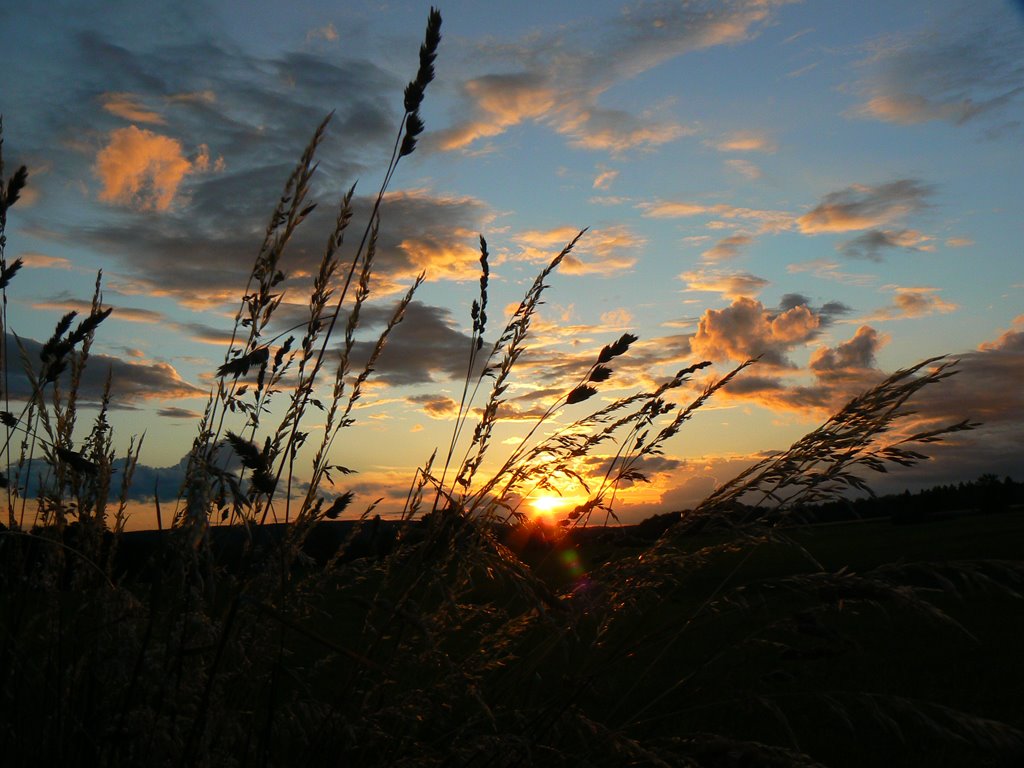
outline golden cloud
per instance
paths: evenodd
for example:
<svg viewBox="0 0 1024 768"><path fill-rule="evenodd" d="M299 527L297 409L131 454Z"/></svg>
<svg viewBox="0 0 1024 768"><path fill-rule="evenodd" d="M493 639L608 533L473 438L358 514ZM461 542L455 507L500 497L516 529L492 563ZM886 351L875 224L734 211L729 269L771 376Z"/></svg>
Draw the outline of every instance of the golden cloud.
<svg viewBox="0 0 1024 768"><path fill-rule="evenodd" d="M563 260L560 271L567 274L610 276L632 268L636 262L635 252L644 246L646 240L628 227L620 225L597 229L588 230L570 254ZM514 238L521 248L518 258L530 262L547 262L579 232L571 227L558 227L548 230L533 230L525 232Z"/></svg>
<svg viewBox="0 0 1024 768"><path fill-rule="evenodd" d="M730 306L720 310L708 309L700 319L697 332L690 342L692 353L704 359L741 361L760 355L763 363L776 366L793 367L784 355L787 351L812 339L818 332L821 325L821 317L805 305L798 305L780 312L766 309L759 301L746 297L737 297Z"/></svg>
<svg viewBox="0 0 1024 768"><path fill-rule="evenodd" d="M692 292L708 292L719 293L728 298L733 299L741 297L752 297L757 295L761 289L768 285L769 281L747 272L731 272L703 271L682 272L679 276L686 284L685 291Z"/></svg>
<svg viewBox="0 0 1024 768"><path fill-rule="evenodd" d="M181 143L176 140L133 125L113 131L106 146L98 153L94 169L103 186L99 196L100 200L147 210L165 211L170 207L184 178L199 169L185 157Z"/></svg>
<svg viewBox="0 0 1024 768"><path fill-rule="evenodd" d="M896 181L878 186L854 185L827 195L820 204L797 220L800 231L809 234L845 232L875 228L923 208L927 197L931 192L930 187L912 179L901 179Z"/></svg>
<svg viewBox="0 0 1024 768"><path fill-rule="evenodd" d="M135 123L162 124L166 122L162 115L146 108L141 103L138 96L130 93L106 93L101 96L102 108L114 115Z"/></svg>
<svg viewBox="0 0 1024 768"><path fill-rule="evenodd" d="M734 258L739 255L740 249L753 241L753 238L748 235L739 234L735 234L719 240L713 247L703 252L701 256L703 260L715 262L728 259Z"/></svg>
<svg viewBox="0 0 1024 768"><path fill-rule="evenodd" d="M888 286L894 290L893 302L889 305L881 308L863 319L879 321L920 317L938 313L948 313L959 309L957 304L946 301L937 295L939 288L921 286L915 287Z"/></svg>
<svg viewBox="0 0 1024 768"><path fill-rule="evenodd" d="M777 150L776 144L766 137L759 133L742 131L732 133L717 141L708 142L718 150L724 152L762 152L771 153Z"/></svg>

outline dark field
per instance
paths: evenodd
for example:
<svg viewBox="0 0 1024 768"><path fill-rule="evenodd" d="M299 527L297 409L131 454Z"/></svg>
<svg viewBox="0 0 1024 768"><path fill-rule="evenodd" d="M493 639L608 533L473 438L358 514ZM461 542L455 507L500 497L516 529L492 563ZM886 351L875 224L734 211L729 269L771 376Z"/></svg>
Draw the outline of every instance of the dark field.
<svg viewBox="0 0 1024 768"><path fill-rule="evenodd" d="M991 719L1024 729L1024 665L1020 660L1024 603L985 575L1010 584L1016 578L979 562L1021 559L1024 511L964 516L913 525L892 525L887 519L790 529L790 541L737 546L735 537L705 534L681 538L680 553L708 555L684 577L651 590L621 572L657 555L633 528L580 530L560 540L512 531L505 539L549 590L550 612L531 590L482 568L458 596L438 587L444 577L417 592L428 558L420 542L390 553L395 528L383 522L356 535L346 522L323 525L288 585L268 591L255 588L285 531L268 528L248 558L239 531L214 534L216 589L205 628L197 618L193 637L172 638L189 611L187 595L172 593L181 576L159 543L167 533L124 534L112 567L116 611L91 589L28 590L9 579L0 608L5 667L6 742L12 765L37 764L38 753L76 765L108 757L110 764L131 764L136 755L105 743L138 719L156 730L170 713L184 722L205 715L208 725L179 728L185 743L157 745L189 765L188 749L217 755L216 744L238 764L386 764L392 759L414 766L424 745L423 765L644 764L600 743L613 732L645 746L714 733L688 752L703 765L801 765L781 756L773 764L769 744L798 750L830 766L975 766L1016 764L954 736L1007 736ZM317 711L316 705L336 708L336 726L362 708L383 736L409 716L405 736L391 740L392 757L365 736L338 740L308 733L294 742L295 711ZM444 722L473 722L472 695L502 720L501 726L473 725L491 739L449 749ZM898 583L918 587L943 614L927 615L906 595L855 579L874 573L898 574ZM636 605L609 609L605 584L637 584ZM177 711L171 681L210 692ZM326 571L320 564L340 541L349 541L350 554ZM139 660L160 650L168 667L146 672ZM571 719L595 724L590 736L578 736L564 724ZM598 748L585 759L573 742L582 737ZM133 618L128 594L151 609ZM63 739L36 742L56 726ZM243 724L251 730L244 740L229 733ZM946 708L971 714L971 719L952 717ZM116 727L91 719L124 719ZM431 573L444 571L435 553ZM735 745L756 743L749 755Z"/></svg>

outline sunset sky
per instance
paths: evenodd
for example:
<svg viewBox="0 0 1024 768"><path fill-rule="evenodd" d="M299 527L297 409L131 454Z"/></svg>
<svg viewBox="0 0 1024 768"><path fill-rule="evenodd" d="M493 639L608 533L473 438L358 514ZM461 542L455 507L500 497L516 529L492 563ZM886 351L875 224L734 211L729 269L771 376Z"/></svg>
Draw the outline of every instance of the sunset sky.
<svg viewBox="0 0 1024 768"><path fill-rule="evenodd" d="M935 460L876 485L883 491L977 478L984 471L1024 479L1024 13L1008 0L865 2L461 2L444 2L441 50L422 114L427 127L416 153L401 162L382 213L379 273L366 320L371 339L420 269L428 276L387 351L336 459L360 471L337 486L395 512L417 466L449 439L469 345L469 306L478 289L478 232L487 238L492 253L490 342L503 307L517 303L537 272L580 228L591 228L555 277L509 398L494 453L590 365L600 348L628 330L640 337L599 396L613 398L656 383L699 359L715 363L701 375L720 376L749 356L763 356L674 439L664 457L645 466L653 482L625 491L618 510L625 521L691 505L762 453L787 446L862 389L928 356L959 357L961 373L922 397L917 420L933 424L970 417L986 425L935 451ZM319 205L285 256L286 302L302 306L341 194L356 181L358 230L387 163L401 115L403 86L413 77L429 5L410 2L196 2L29 0L0 8L0 103L8 175L21 162L31 170L29 189L10 215L6 256L26 263L9 290L8 322L29 348L48 337L62 312L87 309L97 269L113 314L98 332L87 393L93 398L113 365L118 444L145 431L142 465L172 467L187 453L267 220L288 174L319 121L334 109L313 191ZM138 494L152 493L152 473L142 472ZM572 420L587 410L580 404L559 417Z"/></svg>

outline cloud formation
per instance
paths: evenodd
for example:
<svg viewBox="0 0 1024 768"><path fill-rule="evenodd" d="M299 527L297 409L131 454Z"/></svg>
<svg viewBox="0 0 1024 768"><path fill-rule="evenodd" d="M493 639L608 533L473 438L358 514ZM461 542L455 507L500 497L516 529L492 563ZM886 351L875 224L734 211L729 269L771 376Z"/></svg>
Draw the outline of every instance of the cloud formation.
<svg viewBox="0 0 1024 768"><path fill-rule="evenodd" d="M740 234L734 234L720 240L711 248L702 252L701 256L704 261L712 262L716 262L734 258L739 255L743 247L750 244L754 239L748 235Z"/></svg>
<svg viewBox="0 0 1024 768"><path fill-rule="evenodd" d="M720 204L709 205L683 201L658 201L640 203L637 207L641 209L644 217L660 219L671 218L681 218L697 216L713 216L732 222L740 221L754 225L754 234L785 232L794 228L794 216L786 211L756 209ZM713 228L721 228L728 225L712 222L708 225Z"/></svg>
<svg viewBox="0 0 1024 768"><path fill-rule="evenodd" d="M559 268L560 273L572 275L589 275L612 276L632 268L636 263L637 255L646 243L646 239L624 224L596 229L590 229L565 258ZM558 227L548 230L531 230L520 233L512 238L521 248L514 258L532 263L547 263L580 232L572 227Z"/></svg>
<svg viewBox="0 0 1024 768"><path fill-rule="evenodd" d="M698 323L698 330L690 342L692 352L698 357L719 360L741 361L759 356L763 364L792 369L793 363L786 357L789 351L806 343L818 335L823 324L823 316L803 303L780 310L766 309L760 301L745 297L737 297L730 306L720 310L707 309Z"/></svg>
<svg viewBox="0 0 1024 768"><path fill-rule="evenodd" d="M111 131L107 145L97 154L94 170L103 185L98 197L102 201L147 210L166 211L171 205L184 178L199 169L193 162L186 158L181 143L177 140L132 126Z"/></svg>
<svg viewBox="0 0 1024 768"><path fill-rule="evenodd" d="M935 249L931 242L931 238L913 229L888 230L872 229L852 239L837 246L837 250L846 257L881 262L883 258L883 251L890 249L901 249L912 252L931 251Z"/></svg>
<svg viewBox="0 0 1024 768"><path fill-rule="evenodd" d="M444 150L464 149L482 139L496 136L525 121L542 124L567 137L570 146L615 153L634 148L662 145L691 131L681 123L600 106L600 97L611 87L635 77L685 53L750 39L770 18L777 2L739 0L728 4L679 5L662 2L643 3L628 8L623 17L605 23L601 31L564 29L530 37L501 51L511 61L508 71L487 73L465 81L461 88L464 105L460 112L471 116L434 135L430 143Z"/></svg>
<svg viewBox="0 0 1024 768"><path fill-rule="evenodd" d="M876 352L882 342L876 330L868 326L860 326L852 338L832 348L822 347L816 350L811 356L808 367L818 376L832 378L853 372L874 368Z"/></svg>
<svg viewBox="0 0 1024 768"><path fill-rule="evenodd" d="M712 146L722 152L758 152L771 153L777 150L776 144L771 140L762 134L748 131L739 131L727 135L717 140L708 142Z"/></svg>
<svg viewBox="0 0 1024 768"><path fill-rule="evenodd" d="M770 281L747 272L731 272L700 270L684 272L679 277L686 283L685 291L692 292L708 292L719 293L727 298L734 299L741 297L755 297Z"/></svg>
<svg viewBox="0 0 1024 768"><path fill-rule="evenodd" d="M101 98L101 102L103 109L112 114L134 123L161 124L167 123L165 118L159 113L146 108L139 96L129 93L104 93Z"/></svg>
<svg viewBox="0 0 1024 768"><path fill-rule="evenodd" d="M83 402L99 402L109 373L112 379L111 398L111 407L132 409L146 400L176 400L204 397L208 393L184 380L171 364L160 362L136 363L93 352L90 356L81 381L79 396ZM25 399L31 394L29 381L19 367L11 371L10 387L9 392L12 398ZM38 362L42 344L34 339L20 338L30 360ZM17 341L9 337L8 343L9 349L17 349Z"/></svg>
<svg viewBox="0 0 1024 768"><path fill-rule="evenodd" d="M901 179L877 186L855 185L830 193L813 209L796 220L801 232L808 234L847 232L879 227L892 221L923 209L932 191L931 187L915 179Z"/></svg>
<svg viewBox="0 0 1024 768"><path fill-rule="evenodd" d="M961 125L978 121L996 122L1011 104L1020 104L1024 93L1019 61L1024 60L1024 41L1019 33L1019 20L999 18L1000 12L993 7L980 9L965 5L965 13L956 17L947 17L930 28L915 35L889 39L879 43L867 63L871 74L858 86L865 98L851 113L856 116L905 125L934 121L943 121ZM1013 15L1008 2L1002 13Z"/></svg>
<svg viewBox="0 0 1024 768"><path fill-rule="evenodd" d="M893 291L893 299L892 303L873 312L863 319L867 321L877 321L914 318L939 313L948 313L958 309L958 305L943 299L937 295L940 289L933 287L922 286L912 287L889 286Z"/></svg>

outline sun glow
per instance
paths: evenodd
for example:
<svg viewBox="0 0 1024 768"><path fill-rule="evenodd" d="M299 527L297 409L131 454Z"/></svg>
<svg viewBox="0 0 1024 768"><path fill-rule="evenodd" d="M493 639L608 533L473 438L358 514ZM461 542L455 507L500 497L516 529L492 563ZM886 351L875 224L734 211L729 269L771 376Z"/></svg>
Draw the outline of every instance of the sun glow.
<svg viewBox="0 0 1024 768"><path fill-rule="evenodd" d="M567 507L572 502L568 499L557 496L539 496L529 500L534 512L534 516L548 518L554 516L558 511Z"/></svg>

